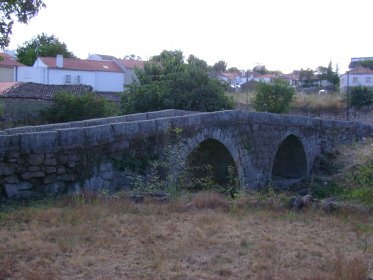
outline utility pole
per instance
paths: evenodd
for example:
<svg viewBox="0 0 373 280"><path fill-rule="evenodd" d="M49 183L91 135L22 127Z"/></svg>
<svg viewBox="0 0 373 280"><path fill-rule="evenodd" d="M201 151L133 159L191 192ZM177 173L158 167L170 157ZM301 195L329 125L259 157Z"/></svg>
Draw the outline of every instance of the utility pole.
<svg viewBox="0 0 373 280"><path fill-rule="evenodd" d="M347 95L346 114L347 121L349 121L349 104L350 100L348 99L350 99L349 88L349 71L345 72L347 73Z"/></svg>

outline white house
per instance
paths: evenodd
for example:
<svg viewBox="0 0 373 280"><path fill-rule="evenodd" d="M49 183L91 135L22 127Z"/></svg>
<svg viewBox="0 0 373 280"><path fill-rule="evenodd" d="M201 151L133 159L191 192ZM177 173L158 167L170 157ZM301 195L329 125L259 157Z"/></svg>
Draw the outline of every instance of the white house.
<svg viewBox="0 0 373 280"><path fill-rule="evenodd" d="M24 66L24 65L18 62L15 58L10 55L6 53L0 53L0 82L15 82L17 79L17 67Z"/></svg>
<svg viewBox="0 0 373 280"><path fill-rule="evenodd" d="M17 81L26 82L33 82L52 85L73 84L82 84L92 86L95 91L102 92L121 92L124 90L125 78L125 74L122 68L115 61L93 60L83 60L76 58L65 58L61 55L57 55L56 57L39 57L34 63L33 67L19 67L18 70Z"/></svg>
<svg viewBox="0 0 373 280"><path fill-rule="evenodd" d="M347 89L347 87L364 86L373 87L373 70L369 68L366 68L361 66L357 66L357 67L351 70L340 76L340 87L341 91L345 92Z"/></svg>

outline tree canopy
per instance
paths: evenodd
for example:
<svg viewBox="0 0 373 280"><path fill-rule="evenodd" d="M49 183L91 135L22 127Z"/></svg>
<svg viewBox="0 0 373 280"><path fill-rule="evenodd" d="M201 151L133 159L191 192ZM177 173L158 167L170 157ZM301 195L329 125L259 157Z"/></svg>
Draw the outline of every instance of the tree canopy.
<svg viewBox="0 0 373 280"><path fill-rule="evenodd" d="M221 61L216 62L213 66L214 67L212 67L215 72L226 72L227 68L227 64L226 62L221 60Z"/></svg>
<svg viewBox="0 0 373 280"><path fill-rule="evenodd" d="M47 6L40 0L9 0L7 1L0 1L0 50L8 46L10 42L10 37L15 19L22 23L26 23L40 11L40 9Z"/></svg>
<svg viewBox="0 0 373 280"><path fill-rule="evenodd" d="M127 87L122 97L122 109L123 113L130 113L152 111L166 109L177 109L201 111L212 111L232 108L234 103L224 93L223 86L220 81L210 77L202 61L193 56L188 58L188 63L184 62L182 51L165 51L154 57L150 62L145 64L143 69L137 69L136 73L138 80Z"/></svg>
<svg viewBox="0 0 373 280"><path fill-rule="evenodd" d="M372 69L373 71L373 60L361 60L363 61L358 61L357 64L358 65L368 68Z"/></svg>
<svg viewBox="0 0 373 280"><path fill-rule="evenodd" d="M32 66L37 58L37 56L53 57L58 54L62 54L65 58L75 57L75 55L67 49L67 47L65 43L59 41L59 39L54 35L48 35L43 33L37 36L26 42L16 50L18 61L28 66Z"/></svg>

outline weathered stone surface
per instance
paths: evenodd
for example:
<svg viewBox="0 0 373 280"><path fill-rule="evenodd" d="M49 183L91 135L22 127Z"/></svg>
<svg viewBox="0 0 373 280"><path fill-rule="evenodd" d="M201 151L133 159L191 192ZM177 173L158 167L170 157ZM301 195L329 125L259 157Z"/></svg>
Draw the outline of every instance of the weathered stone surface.
<svg viewBox="0 0 373 280"><path fill-rule="evenodd" d="M34 154L30 155L30 156L28 160L29 164L32 165L37 166L42 164L44 160L45 156L44 154Z"/></svg>
<svg viewBox="0 0 373 280"><path fill-rule="evenodd" d="M58 176L54 174L52 175L48 175L43 178L44 185L45 184L49 184L54 183L56 182L58 177L56 177Z"/></svg>
<svg viewBox="0 0 373 280"><path fill-rule="evenodd" d="M47 195L55 195L62 194L64 192L65 188L65 183L63 182L54 182L56 183L49 184L45 186L44 191Z"/></svg>
<svg viewBox="0 0 373 280"><path fill-rule="evenodd" d="M15 184L5 184L4 187L5 193L8 198L12 198L17 196L19 193L18 186Z"/></svg>
<svg viewBox="0 0 373 280"><path fill-rule="evenodd" d="M39 172L27 172L22 174L21 177L22 179L27 180L31 179L32 178L41 178L45 176L45 173L43 172L37 171Z"/></svg>
<svg viewBox="0 0 373 280"><path fill-rule="evenodd" d="M57 172L57 168L52 166L47 166L45 169L45 170L47 174L56 173Z"/></svg>
<svg viewBox="0 0 373 280"><path fill-rule="evenodd" d="M347 143L371 137L373 136L373 126L358 124L290 116L285 116L266 113L254 113L243 111L228 111L205 113L190 112L175 110L167 110L159 112L155 112L76 122L60 125L29 127L12 130L13 135L0 134L0 177L2 193L6 193L4 184L8 184L9 193L19 192L18 196L22 196L26 191L35 192L46 187L53 189L63 188L52 184L63 182L68 189L84 187L90 190L127 188L134 182L130 180L135 176L146 177L149 173L149 163L154 159L171 161L171 174L177 174L181 163L185 162L193 151L206 143L217 143L228 150L228 156L236 167L241 187L255 188L264 186L275 177L285 178L286 183L308 178L317 155L324 151L332 151L335 145L342 142ZM165 134L165 129L179 127L181 133L177 136ZM20 181L33 184L35 188L20 190ZM130 176L125 174L124 170L132 172ZM283 170L277 166L286 166ZM212 150L206 150L207 155ZM167 153L163 149L167 146Z"/></svg>
<svg viewBox="0 0 373 280"><path fill-rule="evenodd" d="M6 183L15 183L15 184L19 183L19 179L18 176L14 175L12 176L10 176L4 177L3 181Z"/></svg>
<svg viewBox="0 0 373 280"><path fill-rule="evenodd" d="M57 165L57 161L56 158L48 158L44 160L44 165L50 166L54 166Z"/></svg>
<svg viewBox="0 0 373 280"><path fill-rule="evenodd" d="M15 170L15 166L13 164L9 164L0 162L0 176L4 176L11 175L13 174Z"/></svg>
<svg viewBox="0 0 373 280"><path fill-rule="evenodd" d="M27 182L22 182L18 184L18 190L28 190L33 188L33 185L31 183Z"/></svg>

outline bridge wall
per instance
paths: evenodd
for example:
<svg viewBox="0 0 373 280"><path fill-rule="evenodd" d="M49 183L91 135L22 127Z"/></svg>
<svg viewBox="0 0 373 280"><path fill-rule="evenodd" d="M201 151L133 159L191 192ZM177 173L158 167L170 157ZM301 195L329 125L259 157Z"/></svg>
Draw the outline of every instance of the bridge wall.
<svg viewBox="0 0 373 280"><path fill-rule="evenodd" d="M110 191L126 189L138 179L142 181L149 170L149 163L155 160L170 161L171 172L177 173L187 157L199 144L208 139L215 139L224 145L229 151L235 163L242 187L253 188L264 186L271 178L273 164L278 148L288 136L293 135L302 143L306 157L306 173L309 177L316 156L322 152L330 152L337 143L347 143L366 137L373 137L373 128L366 124L305 118L264 113L251 113L243 111L227 111L208 113L196 113L174 110L163 111L71 123L12 129L4 131L0 134L0 186L2 193L8 197L27 197L35 195L55 194L85 190L97 190L106 189Z"/></svg>

